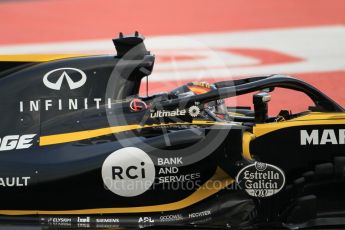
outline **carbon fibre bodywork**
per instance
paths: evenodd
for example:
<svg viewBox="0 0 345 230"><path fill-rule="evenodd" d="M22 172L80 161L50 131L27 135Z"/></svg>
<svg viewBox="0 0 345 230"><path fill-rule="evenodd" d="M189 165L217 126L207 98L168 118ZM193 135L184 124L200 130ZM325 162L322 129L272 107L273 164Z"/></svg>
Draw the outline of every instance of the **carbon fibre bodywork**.
<svg viewBox="0 0 345 230"><path fill-rule="evenodd" d="M50 227L79 227L100 228L126 226L153 227L151 226L246 228L289 228L345 224L339 220L344 210L344 200L342 196L345 160L345 113L342 107L314 87L300 80L282 75L266 76L215 83L212 89L206 85L206 92L182 97L175 94L161 94L144 97L138 95L142 78L151 74L155 57L147 50L140 34L126 37L122 35L113 41L117 50L117 56L60 57L56 60L50 57L2 57L0 76L0 128L0 219L5 222L21 221L34 222ZM253 196L235 180L244 169L255 165L257 172L264 170L257 167L260 162L275 166L282 172L284 183L280 189L276 188L273 195ZM284 112L276 117L267 117L268 93L278 87L304 92L315 104L303 113L293 114ZM243 107L227 108L227 119L221 119L209 108L212 102L256 91L261 91L254 97L254 111ZM115 188L107 182L121 181L127 185L131 181L145 181L152 175L152 179L147 187L125 188ZM149 161L141 160L148 155ZM334 186L332 192L326 189ZM278 178L264 182L270 183Z"/></svg>

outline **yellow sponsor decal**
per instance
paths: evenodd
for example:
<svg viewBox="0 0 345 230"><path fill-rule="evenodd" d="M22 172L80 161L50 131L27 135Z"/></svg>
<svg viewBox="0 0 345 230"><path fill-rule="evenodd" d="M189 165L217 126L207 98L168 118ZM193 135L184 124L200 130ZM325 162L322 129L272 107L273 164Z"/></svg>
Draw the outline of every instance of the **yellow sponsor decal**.
<svg viewBox="0 0 345 230"><path fill-rule="evenodd" d="M312 113L293 119L280 122L269 123L263 124L256 124L253 128L253 133L255 134L256 138L272 132L281 129L291 127L299 126L318 125L330 125L345 124L345 113Z"/></svg>
<svg viewBox="0 0 345 230"><path fill-rule="evenodd" d="M243 134L242 147L242 153L244 158L248 160L253 160L250 151L250 142L255 139L255 135L249 132L245 131Z"/></svg>

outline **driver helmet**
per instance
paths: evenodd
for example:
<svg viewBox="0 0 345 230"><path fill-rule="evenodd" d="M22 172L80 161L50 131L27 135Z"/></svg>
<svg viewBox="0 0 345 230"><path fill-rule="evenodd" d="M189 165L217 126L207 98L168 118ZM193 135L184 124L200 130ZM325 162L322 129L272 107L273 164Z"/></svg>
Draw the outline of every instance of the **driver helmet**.
<svg viewBox="0 0 345 230"><path fill-rule="evenodd" d="M191 82L184 85L175 89L170 93L179 98L190 96L198 95L210 92L210 91L218 89L214 86L216 85L205 82ZM219 100L208 102L205 106L209 111L213 113L220 119L225 120L228 116L227 112L227 108L223 99L219 99Z"/></svg>

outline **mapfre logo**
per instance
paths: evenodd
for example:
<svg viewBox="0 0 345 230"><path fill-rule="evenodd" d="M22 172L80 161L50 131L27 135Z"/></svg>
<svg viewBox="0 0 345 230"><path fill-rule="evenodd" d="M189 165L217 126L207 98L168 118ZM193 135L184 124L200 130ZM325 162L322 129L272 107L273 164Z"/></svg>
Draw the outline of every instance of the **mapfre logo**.
<svg viewBox="0 0 345 230"><path fill-rule="evenodd" d="M345 129L336 129L338 130L332 129L323 129L321 130L315 129L311 130L300 130L300 143L302 146L311 145L344 145L345 143Z"/></svg>
<svg viewBox="0 0 345 230"><path fill-rule="evenodd" d="M87 77L85 73L82 70L74 68L68 68L63 68L55 69L45 74L43 78L43 82L45 86L51 89L56 90L60 90L64 81L66 81L68 85L71 90L76 89L81 87L86 83ZM71 74L79 75L80 79L78 80L74 80L68 75Z"/></svg>
<svg viewBox="0 0 345 230"><path fill-rule="evenodd" d="M37 134L27 134L25 135L9 135L2 138L0 138L0 151L6 151L18 149L26 149L32 146L33 144L33 140L36 135Z"/></svg>

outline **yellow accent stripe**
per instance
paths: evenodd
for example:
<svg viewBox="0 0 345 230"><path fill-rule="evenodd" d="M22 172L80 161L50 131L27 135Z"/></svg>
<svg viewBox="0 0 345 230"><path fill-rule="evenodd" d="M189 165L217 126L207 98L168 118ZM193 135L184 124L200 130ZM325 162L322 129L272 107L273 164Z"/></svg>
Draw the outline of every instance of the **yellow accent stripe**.
<svg viewBox="0 0 345 230"><path fill-rule="evenodd" d="M285 128L298 126L319 125L328 125L345 124L345 114L343 113L337 113L339 114L331 113L332 114L324 113L325 114L319 113L313 113L308 115L297 118L296 119L279 122L263 124L258 124L253 127L253 133L255 134L256 138L277 130Z"/></svg>
<svg viewBox="0 0 345 230"><path fill-rule="evenodd" d="M136 125L129 125L125 126L120 126L103 128L94 130L90 130L75 132L59 134L50 135L46 136L41 136L40 139L40 146L50 145L55 144L59 144L63 143L76 141L83 140L100 136L109 135L107 134L117 133L125 131L133 130L141 128L145 128L144 126Z"/></svg>
<svg viewBox="0 0 345 230"><path fill-rule="evenodd" d="M73 210L57 211L25 210L0 210L0 215L72 215L95 214L105 214L128 213L140 213L151 212L172 211L182 209L197 203L213 195L221 190L225 188L235 181L227 175L222 169L218 167L214 176L199 188L192 194L188 197L182 200L168 204L156 205L141 207L112 208L101 208L93 209Z"/></svg>
<svg viewBox="0 0 345 230"><path fill-rule="evenodd" d="M335 119L345 119L345 113L341 112L335 112L331 113L325 112L312 112L308 114L307 115L298 117L292 120L295 121L311 120L317 120L328 119L326 120Z"/></svg>
<svg viewBox="0 0 345 230"><path fill-rule="evenodd" d="M73 58L78 57L89 56L91 55L83 54L32 54L30 55L0 55L0 62L45 62L50 61L67 58Z"/></svg>
<svg viewBox="0 0 345 230"><path fill-rule="evenodd" d="M244 117L247 115L235 112L229 112L227 113L231 116L239 116Z"/></svg>
<svg viewBox="0 0 345 230"><path fill-rule="evenodd" d="M117 126L98 129L92 130L81 131L68 133L50 135L46 136L41 136L40 139L40 146L44 146L49 145L58 144L76 141L83 140L96 137L127 131L146 128L161 126L190 124L211 124L209 125L215 124L215 122L205 121L194 121L191 123L187 122L175 123L154 124L152 125L140 125L136 124L132 125ZM219 124L223 124L221 123L216 123Z"/></svg>
<svg viewBox="0 0 345 230"><path fill-rule="evenodd" d="M249 132L245 131L243 134L242 146L243 156L245 159L249 160L253 160L251 155L250 152L250 142L255 139L255 135Z"/></svg>

